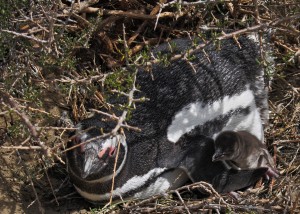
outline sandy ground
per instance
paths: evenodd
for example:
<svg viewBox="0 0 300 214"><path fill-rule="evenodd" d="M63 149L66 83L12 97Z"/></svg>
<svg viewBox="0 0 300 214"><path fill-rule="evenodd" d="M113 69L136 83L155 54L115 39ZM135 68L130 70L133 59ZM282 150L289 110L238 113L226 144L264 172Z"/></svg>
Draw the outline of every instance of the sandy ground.
<svg viewBox="0 0 300 214"><path fill-rule="evenodd" d="M54 195L49 184L47 176L38 170L38 172L31 172L31 169L39 169L39 166L30 166L30 160L16 160L16 155L13 155L11 151L7 152L1 152L0 161L1 166L0 175L0 213L3 214L26 213L41 213L38 202L36 199L29 176L32 176L35 189L45 213L53 214L56 213L86 213L92 205L88 203L77 194L71 184L67 179L66 172L62 165L55 165L47 171L54 192L58 202L56 204ZM22 158L26 157L26 155L22 154ZM31 154L28 158L32 157Z"/></svg>

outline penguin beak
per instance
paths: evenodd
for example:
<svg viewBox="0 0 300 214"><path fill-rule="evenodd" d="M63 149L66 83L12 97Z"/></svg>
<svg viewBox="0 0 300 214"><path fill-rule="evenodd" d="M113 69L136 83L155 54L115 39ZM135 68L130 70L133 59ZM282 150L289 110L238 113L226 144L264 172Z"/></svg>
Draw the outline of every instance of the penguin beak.
<svg viewBox="0 0 300 214"><path fill-rule="evenodd" d="M100 148L99 148L98 144L89 144L89 146L86 146L86 148L84 152L84 157L82 170L81 177L85 179L86 178L91 175L97 172L100 172L102 168L106 166L105 160L99 159L99 152Z"/></svg>
<svg viewBox="0 0 300 214"><path fill-rule="evenodd" d="M212 158L213 163L214 162L219 161L224 157L224 154L220 153L215 153Z"/></svg>
<svg viewBox="0 0 300 214"><path fill-rule="evenodd" d="M94 159L97 159L97 153L90 151L85 151L85 156L83 169L82 176L80 177L84 178L88 177L91 174L93 166L95 165L95 161L97 161Z"/></svg>
<svg viewBox="0 0 300 214"><path fill-rule="evenodd" d="M116 154L115 149L114 147L105 148L93 147L93 146L85 150L84 158L82 175L81 175L84 179L93 174L101 172L108 164L110 158L114 160L115 152Z"/></svg>

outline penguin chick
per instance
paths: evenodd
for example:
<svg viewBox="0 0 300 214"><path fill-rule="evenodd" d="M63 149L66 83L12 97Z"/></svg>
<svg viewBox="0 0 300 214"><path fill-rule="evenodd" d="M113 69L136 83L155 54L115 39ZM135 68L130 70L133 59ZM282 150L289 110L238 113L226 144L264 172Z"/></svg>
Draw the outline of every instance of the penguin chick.
<svg viewBox="0 0 300 214"><path fill-rule="evenodd" d="M224 131L219 134L216 139L214 144L215 146L215 152L212 159L213 162L218 161L224 161L225 163L238 170L245 169L251 169L261 167L268 167L268 171L266 173L266 178L273 177L278 177L278 173L276 169L275 170L275 165L272 157L267 150L265 146L257 137L246 131Z"/></svg>

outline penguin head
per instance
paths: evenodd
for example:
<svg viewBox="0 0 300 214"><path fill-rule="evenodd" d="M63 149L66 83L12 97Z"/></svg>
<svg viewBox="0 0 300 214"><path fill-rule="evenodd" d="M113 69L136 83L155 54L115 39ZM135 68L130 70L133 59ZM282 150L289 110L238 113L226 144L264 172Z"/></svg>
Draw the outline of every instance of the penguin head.
<svg viewBox="0 0 300 214"><path fill-rule="evenodd" d="M125 162L127 154L127 146L125 140L125 136L121 135L110 136L105 138L100 137L103 135L101 128L102 123L94 119L91 122L91 118L83 121L76 126L77 130L73 139L71 143L71 146L76 148L70 151L68 155L69 163L71 169L76 176L82 179L87 180L107 180L111 179L113 175L120 172ZM116 170L114 173L114 165L117 160Z"/></svg>
<svg viewBox="0 0 300 214"><path fill-rule="evenodd" d="M232 131L225 131L220 134L217 137L214 143L215 147L215 152L212 158L213 163L214 162L216 161L227 160L232 160L237 152L238 148L238 140L239 140L237 135L236 132Z"/></svg>

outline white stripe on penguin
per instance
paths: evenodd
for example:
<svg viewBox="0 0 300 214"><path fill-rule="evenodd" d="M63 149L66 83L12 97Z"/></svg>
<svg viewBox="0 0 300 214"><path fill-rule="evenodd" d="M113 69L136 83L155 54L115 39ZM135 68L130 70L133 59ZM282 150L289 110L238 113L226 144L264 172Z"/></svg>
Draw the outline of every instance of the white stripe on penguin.
<svg viewBox="0 0 300 214"><path fill-rule="evenodd" d="M147 181L152 177L156 177L158 176L166 170L166 168L155 168L151 170L148 173L141 176L135 176L128 180L125 184L120 187L115 189L113 192L113 196L121 196L129 192L137 189L141 187L146 184ZM107 200L110 198L111 194L110 192L101 194L89 193L81 189L75 185L74 185L79 194L85 198L86 198L93 201L98 201Z"/></svg>
<svg viewBox="0 0 300 214"><path fill-rule="evenodd" d="M234 110L241 108L245 108L250 107L251 111L252 110L256 109L253 92L249 89L249 85L247 85L246 90L239 94L232 96L226 96L221 99L216 101L211 104L207 104L200 102L191 103L183 108L182 111L178 112L175 116L171 124L168 128L167 133L167 137L170 142L176 143L183 134L187 133L193 129L197 126L202 125L209 121L211 121L222 115L224 115ZM257 117L257 114L249 114L255 117Z"/></svg>

